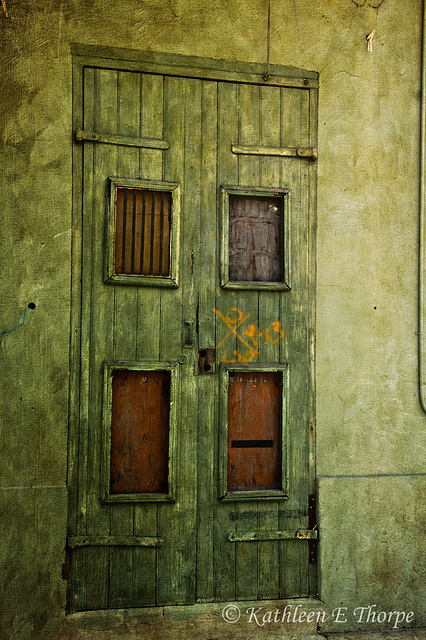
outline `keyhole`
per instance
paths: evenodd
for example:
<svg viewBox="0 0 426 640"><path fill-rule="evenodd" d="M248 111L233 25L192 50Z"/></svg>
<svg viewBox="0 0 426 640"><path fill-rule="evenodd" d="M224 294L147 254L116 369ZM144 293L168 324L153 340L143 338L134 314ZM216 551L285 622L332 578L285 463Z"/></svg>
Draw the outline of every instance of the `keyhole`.
<svg viewBox="0 0 426 640"><path fill-rule="evenodd" d="M212 366L214 362L215 358L215 349L200 349L199 351L198 358L199 374L209 373L213 373L213 368Z"/></svg>

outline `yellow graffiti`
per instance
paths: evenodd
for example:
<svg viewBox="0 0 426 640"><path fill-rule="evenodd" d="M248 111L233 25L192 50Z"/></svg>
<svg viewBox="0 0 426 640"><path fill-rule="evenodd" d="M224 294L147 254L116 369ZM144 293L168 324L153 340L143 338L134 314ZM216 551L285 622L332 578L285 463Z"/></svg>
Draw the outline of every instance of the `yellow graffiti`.
<svg viewBox="0 0 426 640"><path fill-rule="evenodd" d="M254 336L255 336L256 332L256 328L255 325L251 324L249 328L244 330L245 335L251 338L255 347L259 346L258 345L258 343Z"/></svg>
<svg viewBox="0 0 426 640"><path fill-rule="evenodd" d="M281 322L272 322L272 330L267 326L264 331L259 331L255 325L251 324L243 330L243 334L252 341L252 345L237 331L242 324L251 317L251 313L244 315L240 309L233 307L229 311L235 313L231 316L229 312L224 315L214 307L212 310L224 323L228 327L229 331L221 341L216 346L216 351L220 348L230 336L235 335L238 339L247 349L243 354L238 348L232 352L234 357L228 358L226 349L222 357L222 363L248 363L252 361L256 355L260 355L259 344L259 339L264 337L267 343L275 345L286 336L282 328Z"/></svg>
<svg viewBox="0 0 426 640"><path fill-rule="evenodd" d="M271 344L276 344L285 336L284 332L281 328L281 323L279 322L274 322L272 323L273 331L279 334L278 336L279 337L274 340L271 339L270 336L269 328L266 329L266 341Z"/></svg>
<svg viewBox="0 0 426 640"><path fill-rule="evenodd" d="M250 346L238 333L236 329L252 314L249 314L244 317L242 312L236 308L231 308L231 311L238 311L238 317L230 319L229 314L225 316L220 312L213 308L213 312L217 314L224 322L230 330L229 332L221 342L216 345L217 350L225 341L229 337L233 334L251 351L254 351L254 355L258 354L259 356L260 352L253 350ZM235 323L236 326L231 326Z"/></svg>
<svg viewBox="0 0 426 640"><path fill-rule="evenodd" d="M234 350L233 354L235 355L235 358L228 359L226 350L222 358L222 363L250 363L253 359L255 354L249 350L245 354L241 354L239 350Z"/></svg>

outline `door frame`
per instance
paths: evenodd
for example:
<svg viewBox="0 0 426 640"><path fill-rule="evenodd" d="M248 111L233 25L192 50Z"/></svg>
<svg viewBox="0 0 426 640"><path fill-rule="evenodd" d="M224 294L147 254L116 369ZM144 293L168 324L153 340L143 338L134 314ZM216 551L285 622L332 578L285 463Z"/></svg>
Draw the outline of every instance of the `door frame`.
<svg viewBox="0 0 426 640"><path fill-rule="evenodd" d="M73 181L71 308L69 432L68 458L69 518L69 530L76 516L77 496L80 404L82 400L80 393L81 382L87 374L81 355L85 338L81 325L82 303L82 258L83 160L82 145L75 133L83 129L82 115L83 109L83 71L86 66L99 68L152 73L183 77L267 86L302 88L308 90L311 118L317 120L318 88L319 82L317 73L289 67L271 65L269 79L265 80L265 65L242 62L237 62L151 52L141 52L114 48L74 44L70 47L73 61ZM316 178L313 167L309 169L311 190L309 198L307 252L309 281L308 342L310 346L311 362L308 381L309 449L308 491L311 496L315 496L315 364L316 272ZM310 571L310 584L316 584L316 567L313 562ZM294 155L303 156L307 149L296 149ZM103 462L105 488L105 472L107 460ZM221 197L218 193L218 207L221 207ZM316 523L316 513L309 521ZM171 493L167 499L174 499ZM316 160L316 153L311 157Z"/></svg>

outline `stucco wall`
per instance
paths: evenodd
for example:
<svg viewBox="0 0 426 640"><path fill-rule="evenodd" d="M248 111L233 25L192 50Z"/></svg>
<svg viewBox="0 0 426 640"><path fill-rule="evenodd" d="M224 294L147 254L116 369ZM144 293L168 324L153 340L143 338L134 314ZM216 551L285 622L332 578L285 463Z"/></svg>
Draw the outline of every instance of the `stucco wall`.
<svg viewBox="0 0 426 640"><path fill-rule="evenodd" d="M414 625L422 625L421 612L418 540L422 533L418 503L424 463L422 432L426 417L419 408L417 375L418 216L421 38L421 0L271 0L271 62L316 71L320 73L318 195L317 332L317 459L320 542L320 595L329 610L344 605L351 613L355 607L377 604L378 610L415 611ZM29 302L37 304L22 327L0 338L2 453L0 472L2 510L2 566L7 580L0 618L3 638L49 638L63 614L66 588L61 576L66 529L66 492L71 230L71 195L72 95L70 42L257 62L266 61L267 1L195 0L53 1L6 0L9 20L0 9L2 39L1 112L2 170L1 183L0 332L18 325ZM366 35L376 28L372 52L367 51ZM356 626L352 615L347 626Z"/></svg>

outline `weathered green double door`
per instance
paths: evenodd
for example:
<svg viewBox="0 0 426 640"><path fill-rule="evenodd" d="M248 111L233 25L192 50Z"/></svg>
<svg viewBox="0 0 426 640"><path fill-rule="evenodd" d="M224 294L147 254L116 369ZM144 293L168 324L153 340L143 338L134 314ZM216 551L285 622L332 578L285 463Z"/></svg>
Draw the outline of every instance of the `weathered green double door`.
<svg viewBox="0 0 426 640"><path fill-rule="evenodd" d="M279 69L267 83L254 66L194 65L194 60L151 57L127 60L89 59L77 51L75 69L75 213L73 369L71 403L69 557L71 610L135 607L166 604L308 596L315 593L315 566L312 562L316 534L313 505L313 420L314 214L316 122L316 82L314 74Z"/></svg>

